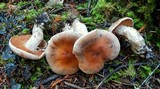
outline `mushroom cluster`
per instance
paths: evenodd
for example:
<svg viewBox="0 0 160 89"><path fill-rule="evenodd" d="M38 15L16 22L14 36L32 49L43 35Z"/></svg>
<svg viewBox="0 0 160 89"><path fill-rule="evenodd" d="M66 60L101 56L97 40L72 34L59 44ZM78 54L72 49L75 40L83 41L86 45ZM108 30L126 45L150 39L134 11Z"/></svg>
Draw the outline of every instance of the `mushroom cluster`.
<svg viewBox="0 0 160 89"><path fill-rule="evenodd" d="M108 61L115 59L118 55L120 51L120 43L116 35L119 35L124 37L128 40L131 45L131 48L133 52L141 56L142 57L149 58L153 56L151 56L152 50L145 44L144 39L141 35L137 30L133 28L133 21L131 18L127 17L122 18L117 21L110 26L109 31L101 29L96 29L89 32L88 31L86 25L80 22L79 19L75 19L70 27L70 25L65 23L65 27L63 28L63 32L57 33L58 34L52 36L48 42L48 46L47 44L43 39L43 35L44 23L48 21L49 19L47 13L43 13L42 15L37 18L36 23L35 23L33 28L32 35L28 35L14 36L10 39L9 44L10 47L15 53L24 58L35 60L41 59L44 55L45 54L46 55L46 59L52 70L54 72L58 74L64 75L68 75L76 73L79 69L85 73L88 74L93 74L99 72L103 67L105 62Z"/></svg>
<svg viewBox="0 0 160 89"><path fill-rule="evenodd" d="M120 49L120 45L119 41L116 36L112 33L105 30L100 29L96 29L90 32L88 32L86 25L82 23L77 19L75 19L72 24L71 26L68 24L66 24L63 30L64 31L53 36L52 37L49 41L46 50L45 55L46 53L46 58L52 70L56 73L64 75L69 74L73 74L79 70L79 69L88 74L93 74L98 72L103 68L105 61L113 60L114 59L118 56Z"/></svg>

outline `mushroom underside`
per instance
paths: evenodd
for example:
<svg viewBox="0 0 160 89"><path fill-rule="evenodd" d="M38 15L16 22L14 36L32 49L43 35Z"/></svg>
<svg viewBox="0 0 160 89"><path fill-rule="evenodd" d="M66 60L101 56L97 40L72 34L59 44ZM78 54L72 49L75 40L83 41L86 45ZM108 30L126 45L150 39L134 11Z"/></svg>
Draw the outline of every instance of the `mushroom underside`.
<svg viewBox="0 0 160 89"><path fill-rule="evenodd" d="M53 71L58 74L64 75L69 74L73 74L79 70L78 66L78 62L76 57L75 56L72 52L73 46L75 42L80 36L81 35L75 35L79 33L70 34L70 33L66 31L64 32L63 32L53 36L50 40L48 45L46 49L46 58L48 63Z"/></svg>
<svg viewBox="0 0 160 89"><path fill-rule="evenodd" d="M73 52L76 56L78 60L80 69L84 72L90 74L96 73L96 72L100 71L103 67L105 61L113 60L114 59L118 56L120 49L120 45L118 40L115 35L107 31L102 31L98 30L98 31L95 30L84 36L79 38L76 42L74 46Z"/></svg>
<svg viewBox="0 0 160 89"><path fill-rule="evenodd" d="M29 49L25 47L26 42L28 41L31 36L32 35L22 35L20 36L14 36L10 39L9 43L10 47L14 53L15 53L20 56L24 58L31 59L40 59L44 54L44 50L40 50L43 49L46 47L47 43L43 40L38 47L40 49L38 50L32 51Z"/></svg>
<svg viewBox="0 0 160 89"><path fill-rule="evenodd" d="M118 27L122 25L124 26L133 27L134 23L133 25L133 20L132 19L128 17L125 17L120 19L114 23L109 27L109 31L115 33L115 31L117 28Z"/></svg>

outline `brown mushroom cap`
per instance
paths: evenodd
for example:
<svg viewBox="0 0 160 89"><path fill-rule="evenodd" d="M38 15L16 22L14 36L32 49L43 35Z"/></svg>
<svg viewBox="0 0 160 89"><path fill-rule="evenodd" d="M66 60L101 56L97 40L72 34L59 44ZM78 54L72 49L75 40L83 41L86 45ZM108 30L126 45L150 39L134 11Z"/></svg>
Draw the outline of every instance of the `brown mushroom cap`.
<svg viewBox="0 0 160 89"><path fill-rule="evenodd" d="M37 60L41 59L44 55L44 51L40 50L30 51L32 50L30 50L25 47L25 43L28 41L31 36L32 35L23 35L19 36L15 36L11 37L11 39L9 41L9 45L13 52L22 57L28 59ZM40 49L44 49L47 45L46 41L43 40L40 44L39 47Z"/></svg>
<svg viewBox="0 0 160 89"><path fill-rule="evenodd" d="M109 31L114 33L114 30L118 27L122 25L126 26L133 27L134 23L132 19L133 18L126 17L124 17L118 20L109 27Z"/></svg>
<svg viewBox="0 0 160 89"><path fill-rule="evenodd" d="M103 68L105 61L113 60L114 59L118 56L120 49L120 45L119 41L116 36L112 33L105 30L95 29L97 30L94 30L85 35L80 37L75 43L73 49L73 54L75 54L78 60L79 66L80 69L84 72L88 74L93 74L98 72Z"/></svg>
<svg viewBox="0 0 160 89"><path fill-rule="evenodd" d="M72 74L76 73L79 69L78 66L78 62L75 56L72 52L73 46L75 42L81 35L81 34L71 31L64 31L66 32L62 32L55 35L49 40L48 45L45 52L46 54L47 61L49 64L51 68L55 73L63 75Z"/></svg>

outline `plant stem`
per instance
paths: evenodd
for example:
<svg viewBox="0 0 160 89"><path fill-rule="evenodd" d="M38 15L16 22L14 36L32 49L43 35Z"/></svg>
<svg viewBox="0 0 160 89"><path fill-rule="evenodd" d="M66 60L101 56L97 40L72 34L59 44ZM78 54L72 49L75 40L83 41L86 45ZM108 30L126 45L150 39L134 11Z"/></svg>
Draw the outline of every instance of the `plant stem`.
<svg viewBox="0 0 160 89"><path fill-rule="evenodd" d="M92 0L89 0L88 3L87 12L87 16L90 16L90 8Z"/></svg>

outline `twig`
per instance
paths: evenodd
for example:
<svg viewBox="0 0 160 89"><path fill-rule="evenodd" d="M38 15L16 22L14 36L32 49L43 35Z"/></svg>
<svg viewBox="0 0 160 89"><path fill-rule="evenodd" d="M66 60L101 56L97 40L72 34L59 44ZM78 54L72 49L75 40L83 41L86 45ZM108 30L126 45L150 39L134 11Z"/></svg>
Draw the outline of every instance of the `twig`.
<svg viewBox="0 0 160 89"><path fill-rule="evenodd" d="M60 76L58 75L54 75L42 81L42 83L43 85L49 82L54 80Z"/></svg>
<svg viewBox="0 0 160 89"><path fill-rule="evenodd" d="M138 31L139 33L140 31L140 33L144 31L147 25L145 23L145 25L141 27Z"/></svg>
<svg viewBox="0 0 160 89"><path fill-rule="evenodd" d="M97 75L103 78L104 78L104 76L98 73L96 73Z"/></svg>
<svg viewBox="0 0 160 89"><path fill-rule="evenodd" d="M116 72L122 68L128 67L130 65L137 66L145 64L148 64L148 62L144 63L142 63L130 64L122 65L118 67L114 70L111 72L105 77L104 78L98 85L96 88L97 89L101 86L102 86L105 80L109 78L112 74Z"/></svg>
<svg viewBox="0 0 160 89"><path fill-rule="evenodd" d="M54 8L50 11L49 12L50 14L55 13L56 13L63 10L65 8L64 7L56 9Z"/></svg>
<svg viewBox="0 0 160 89"><path fill-rule="evenodd" d="M76 85L72 84L68 82L64 82L65 84L74 88L79 89L86 89L81 87L80 87Z"/></svg>
<svg viewBox="0 0 160 89"><path fill-rule="evenodd" d="M160 64L157 65L157 66L149 75L141 84L137 89L140 89L145 83L149 81L151 77L160 66Z"/></svg>
<svg viewBox="0 0 160 89"><path fill-rule="evenodd" d="M58 79L54 81L50 84L50 88L52 89L54 87L59 83L60 83L65 80L65 79L69 77L67 74L66 77L65 75L62 79Z"/></svg>
<svg viewBox="0 0 160 89"><path fill-rule="evenodd" d="M87 16L90 16L90 8L92 0L89 0L88 3L87 12Z"/></svg>

